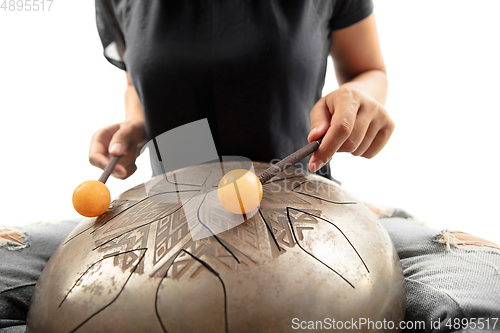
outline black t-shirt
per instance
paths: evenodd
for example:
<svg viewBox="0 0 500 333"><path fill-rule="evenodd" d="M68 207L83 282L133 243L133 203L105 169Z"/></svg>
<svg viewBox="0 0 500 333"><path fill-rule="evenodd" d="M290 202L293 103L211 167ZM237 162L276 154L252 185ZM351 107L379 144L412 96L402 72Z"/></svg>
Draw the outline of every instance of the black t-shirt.
<svg viewBox="0 0 500 333"><path fill-rule="evenodd" d="M169 1L157 0L96 0L97 24L106 57L111 63L128 72L141 100L146 120L146 134L149 140L168 130L199 119L207 118L220 156L243 156L256 161L269 161L283 158L306 144L310 126L309 112L320 97L324 81L332 30L345 28L367 17L373 10L372 0L264 0L244 1L224 0L218 1L196 0Z"/></svg>

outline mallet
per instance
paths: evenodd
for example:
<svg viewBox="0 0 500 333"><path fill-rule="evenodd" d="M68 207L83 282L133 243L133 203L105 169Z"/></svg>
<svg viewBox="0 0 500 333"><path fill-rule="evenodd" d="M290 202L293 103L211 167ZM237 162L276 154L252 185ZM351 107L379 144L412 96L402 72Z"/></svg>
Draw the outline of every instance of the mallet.
<svg viewBox="0 0 500 333"><path fill-rule="evenodd" d="M247 170L242 169L238 169L230 171L221 179L218 189L218 194L219 200L224 207L229 211L236 214L246 214L254 210L261 202L263 193L262 185L294 164L317 150L323 138L321 138L310 143L291 154L257 175ZM232 184L235 186L227 186Z"/></svg>
<svg viewBox="0 0 500 333"><path fill-rule="evenodd" d="M98 181L92 180L84 182L77 187L74 192L72 198L73 206L78 213L86 217L95 217L104 213L109 206L111 199L110 193L105 183L111 174L118 161L121 156L111 156L109 161Z"/></svg>
<svg viewBox="0 0 500 333"><path fill-rule="evenodd" d="M240 169L230 171L220 180L218 191L218 196L221 203L228 211L238 214L245 214L254 210L261 203L263 192L262 185L294 164L317 150L321 142L322 138L312 142L286 157L277 163L265 170L257 176L248 170ZM111 198L109 191L105 184L120 157L113 155L98 181L90 180L79 185L75 190L73 194L73 205L76 211L80 214L87 217L95 217L104 213L109 206ZM235 186L227 186L231 184Z"/></svg>

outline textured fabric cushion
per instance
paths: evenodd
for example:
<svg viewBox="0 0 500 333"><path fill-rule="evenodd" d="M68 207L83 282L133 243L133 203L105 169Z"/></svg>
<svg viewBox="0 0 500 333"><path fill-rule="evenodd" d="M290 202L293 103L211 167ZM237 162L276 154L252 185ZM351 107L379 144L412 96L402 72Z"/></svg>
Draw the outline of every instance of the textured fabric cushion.
<svg viewBox="0 0 500 333"><path fill-rule="evenodd" d="M425 328L422 332L453 332L462 329L464 333L471 331L462 327L461 323L469 323L472 327L472 317L476 322L475 326L478 327L479 319L483 322L483 329L471 330L477 332L487 332L500 330L499 316L500 312L500 278L498 270L500 266L500 250L492 246L476 243L475 245L459 246L451 244L445 236L450 234L447 230L440 231L432 229L414 221L410 218L394 217L390 218L382 218L381 221L391 237L400 258L404 272L405 279L407 303L406 307L405 320L415 323L421 321L425 322Z"/></svg>
<svg viewBox="0 0 500 333"><path fill-rule="evenodd" d="M24 244L19 244L15 239L6 243L0 248L0 332L25 332L26 318L30 302L37 280L46 264L52 254L80 220L71 220L62 222L30 224L22 228L17 228Z"/></svg>

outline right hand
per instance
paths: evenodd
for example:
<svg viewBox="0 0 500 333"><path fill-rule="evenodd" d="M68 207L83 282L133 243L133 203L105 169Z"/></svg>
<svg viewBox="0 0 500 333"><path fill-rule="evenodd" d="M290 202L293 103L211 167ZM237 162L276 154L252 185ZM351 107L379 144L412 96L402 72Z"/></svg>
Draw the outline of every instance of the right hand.
<svg viewBox="0 0 500 333"><path fill-rule="evenodd" d="M127 121L108 126L96 131L92 137L89 152L89 160L92 165L102 169L108 164L110 155L118 156L122 156L113 171L112 175L117 178L122 179L126 179L136 171L135 161L139 154L142 147L146 141L144 123L143 119L134 121Z"/></svg>

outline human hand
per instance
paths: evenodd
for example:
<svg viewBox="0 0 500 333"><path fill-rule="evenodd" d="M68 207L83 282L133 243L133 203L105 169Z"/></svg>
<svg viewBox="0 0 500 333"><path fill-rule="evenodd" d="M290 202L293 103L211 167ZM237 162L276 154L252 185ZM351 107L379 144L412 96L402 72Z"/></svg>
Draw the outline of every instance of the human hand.
<svg viewBox="0 0 500 333"><path fill-rule="evenodd" d="M133 174L137 168L135 164L135 160L140 153L140 151L146 140L143 120L137 120L135 121L127 121L111 125L96 131L92 137L89 152L89 160L92 165L102 169L108 164L110 155L120 156L123 155L114 169L112 175L117 178L124 179Z"/></svg>
<svg viewBox="0 0 500 333"><path fill-rule="evenodd" d="M383 149L393 132L395 125L385 109L379 102L367 94L346 84L337 90L325 96L319 100L310 112L311 124L311 131L308 136L308 141L311 142L324 136L321 144L309 161L309 168L312 173L318 170L329 161L336 152L350 152L356 156L362 156L366 158L373 158Z"/></svg>

